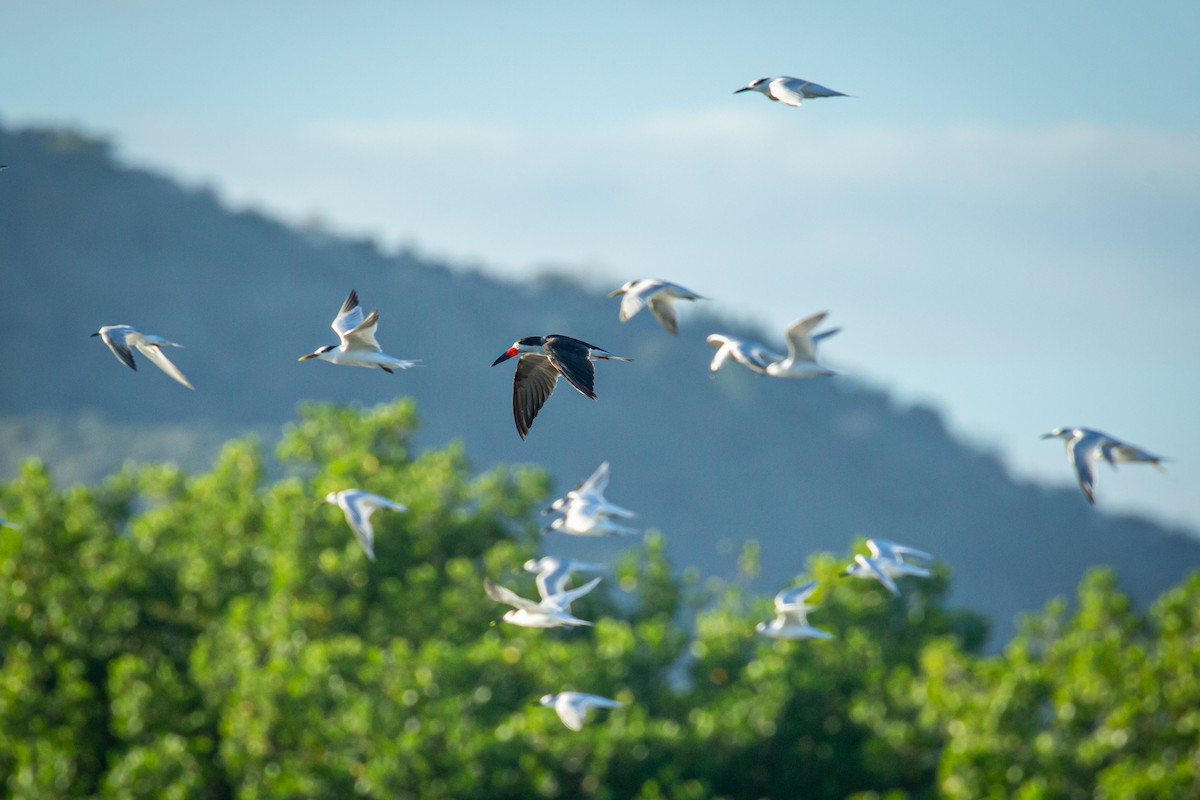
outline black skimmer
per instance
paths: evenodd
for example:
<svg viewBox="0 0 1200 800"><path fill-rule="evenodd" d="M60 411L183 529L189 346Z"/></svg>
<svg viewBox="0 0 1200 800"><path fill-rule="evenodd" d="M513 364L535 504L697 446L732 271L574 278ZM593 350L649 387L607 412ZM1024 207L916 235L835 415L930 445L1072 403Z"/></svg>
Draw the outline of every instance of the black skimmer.
<svg viewBox="0 0 1200 800"><path fill-rule="evenodd" d="M586 342L559 333L546 336L533 336L519 339L493 362L492 367L512 357L519 356L513 384L513 408L515 424L521 438L525 438L535 418L555 387L560 373L577 391L594 400L594 361L611 359L629 362L633 359L617 356Z"/></svg>

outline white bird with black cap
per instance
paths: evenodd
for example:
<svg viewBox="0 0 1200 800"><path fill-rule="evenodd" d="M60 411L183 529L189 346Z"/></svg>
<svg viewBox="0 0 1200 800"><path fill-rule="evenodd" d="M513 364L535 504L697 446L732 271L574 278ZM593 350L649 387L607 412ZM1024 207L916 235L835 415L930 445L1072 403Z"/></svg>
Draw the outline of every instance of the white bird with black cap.
<svg viewBox="0 0 1200 800"><path fill-rule="evenodd" d="M382 369L390 374L396 369L406 369L417 365L414 361L398 359L382 352L375 335L379 319L378 310L374 309L364 317L356 291L352 289L330 326L340 338L340 345L325 345L297 360L302 361L315 358L338 365Z"/></svg>

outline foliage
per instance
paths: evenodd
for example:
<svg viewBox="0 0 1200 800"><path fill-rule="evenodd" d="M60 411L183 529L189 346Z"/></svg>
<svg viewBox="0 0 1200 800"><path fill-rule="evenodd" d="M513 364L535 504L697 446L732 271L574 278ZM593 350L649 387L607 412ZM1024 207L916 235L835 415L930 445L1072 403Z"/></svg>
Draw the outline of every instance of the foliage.
<svg viewBox="0 0 1200 800"><path fill-rule="evenodd" d="M21 527L0 529L0 787L19 797L604 797L1174 797L1196 794L1200 735L1200 577L1192 577L1138 615L1107 570L1087 576L1073 614L1060 602L1026 621L1022 632L999 656L978 655L987 628L978 616L945 608L949 573L906 583L898 600L875 583L837 579L847 560L818 553L806 571L821 584L811 622L836 634L831 641L773 641L754 635L754 623L771 616L770 598L748 596L741 584L674 577L659 533L619 557L600 588L574 607L594 628L567 631L528 630L495 623L503 611L481 591L485 576L531 595L532 579L519 566L541 548L533 515L550 491L544 471L501 466L474 476L461 445L413 453L416 411L406 400L363 412L329 405L306 405L277 448L284 474L276 479L254 440L230 442L207 474L190 476L170 466L128 467L97 487L55 488L45 466L31 461L0 493L0 510ZM378 561L368 561L325 494L352 486L392 497L410 510L376 515ZM573 734L537 698L567 688L622 700ZM756 549L749 544L740 563L746 573L755 571Z"/></svg>

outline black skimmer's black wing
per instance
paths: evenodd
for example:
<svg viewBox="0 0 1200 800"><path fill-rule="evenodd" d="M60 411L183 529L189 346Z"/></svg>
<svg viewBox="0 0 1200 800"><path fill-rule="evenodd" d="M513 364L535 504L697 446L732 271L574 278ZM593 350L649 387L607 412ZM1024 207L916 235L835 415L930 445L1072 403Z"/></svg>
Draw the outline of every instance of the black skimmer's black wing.
<svg viewBox="0 0 1200 800"><path fill-rule="evenodd" d="M556 386L559 371L548 357L536 354L525 353L519 358L514 376L513 389L513 410L516 427L520 436L524 439L541 408Z"/></svg>
<svg viewBox="0 0 1200 800"><path fill-rule="evenodd" d="M596 399L594 388L594 365L590 358L591 351L600 349L575 338L554 334L545 338L543 347L547 353L550 363L580 392L591 399Z"/></svg>

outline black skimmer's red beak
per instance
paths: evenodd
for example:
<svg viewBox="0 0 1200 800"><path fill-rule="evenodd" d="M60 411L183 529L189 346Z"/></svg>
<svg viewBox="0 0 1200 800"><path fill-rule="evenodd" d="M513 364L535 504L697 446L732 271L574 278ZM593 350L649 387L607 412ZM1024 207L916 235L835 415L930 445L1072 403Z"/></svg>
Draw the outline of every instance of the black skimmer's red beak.
<svg viewBox="0 0 1200 800"><path fill-rule="evenodd" d="M491 366L495 366L515 356L519 355L520 351L515 347L511 347L503 353L495 360Z"/></svg>

